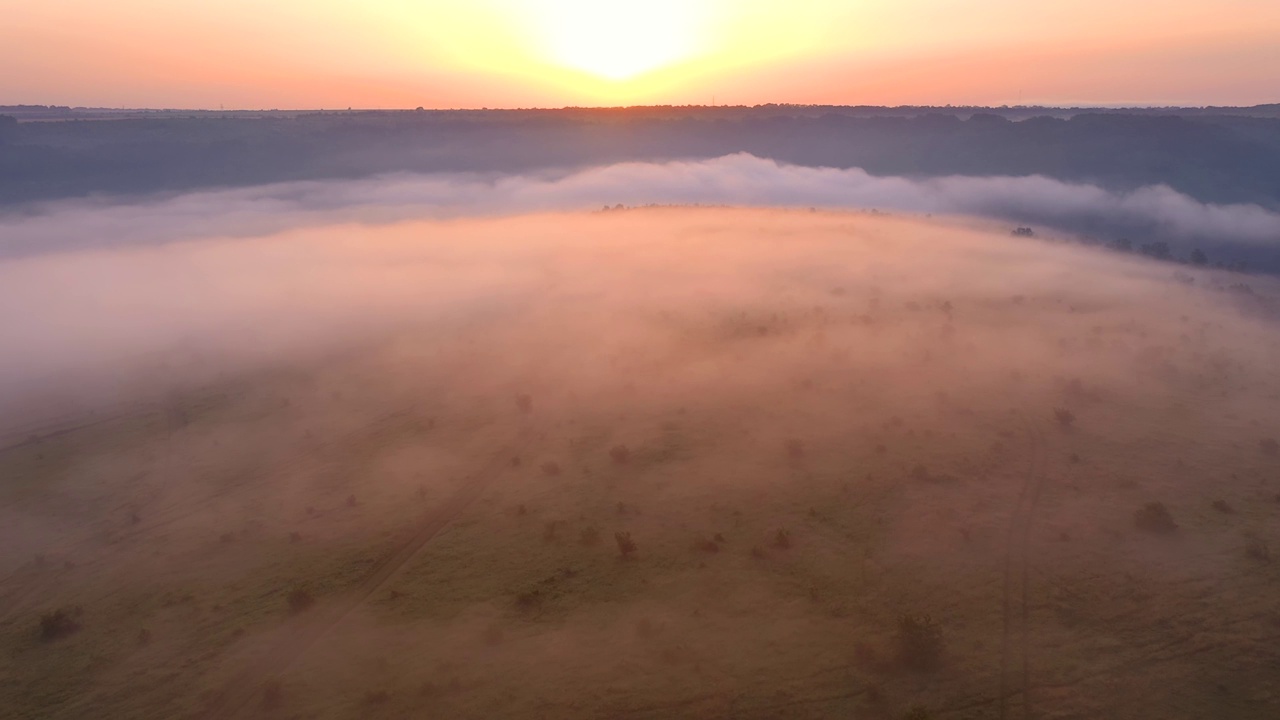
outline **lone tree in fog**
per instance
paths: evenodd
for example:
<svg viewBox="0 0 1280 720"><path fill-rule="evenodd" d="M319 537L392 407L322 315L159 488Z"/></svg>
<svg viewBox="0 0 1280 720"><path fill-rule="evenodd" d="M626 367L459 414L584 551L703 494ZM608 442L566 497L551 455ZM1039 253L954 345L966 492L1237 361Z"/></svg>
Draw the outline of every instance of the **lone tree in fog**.
<svg viewBox="0 0 1280 720"><path fill-rule="evenodd" d="M15 117L7 115L0 115L0 146L5 145L8 138L14 134L17 128L18 123Z"/></svg>
<svg viewBox="0 0 1280 720"><path fill-rule="evenodd" d="M1190 263L1197 266L1205 266L1209 263L1207 256L1201 249L1197 248L1192 250L1189 259Z"/></svg>
<svg viewBox="0 0 1280 720"><path fill-rule="evenodd" d="M1140 248L1141 254L1160 260L1167 260L1171 258L1171 252L1168 243L1164 241L1159 241L1151 243L1143 244Z"/></svg>
<svg viewBox="0 0 1280 720"><path fill-rule="evenodd" d="M636 550L637 546L632 539L629 532L615 532L615 538L621 558L625 560L629 560Z"/></svg>
<svg viewBox="0 0 1280 720"><path fill-rule="evenodd" d="M1156 534L1169 534L1175 532L1179 527L1164 504L1159 502L1150 502L1134 513L1134 523L1137 528L1145 532Z"/></svg>
<svg viewBox="0 0 1280 720"><path fill-rule="evenodd" d="M315 604L315 599L309 592L301 588L296 588L289 592L286 598L288 606L291 612L295 613L299 613L309 609Z"/></svg>
<svg viewBox="0 0 1280 720"><path fill-rule="evenodd" d="M941 626L928 615L919 616L905 615L899 618L897 636L899 659L902 665L908 669L918 671L930 671L938 668L941 663L944 644Z"/></svg>

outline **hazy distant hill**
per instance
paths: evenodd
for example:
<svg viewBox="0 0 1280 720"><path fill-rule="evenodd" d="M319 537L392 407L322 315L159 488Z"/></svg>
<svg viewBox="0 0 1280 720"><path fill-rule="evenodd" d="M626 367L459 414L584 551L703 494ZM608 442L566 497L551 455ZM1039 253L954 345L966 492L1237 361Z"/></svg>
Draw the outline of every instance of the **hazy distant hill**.
<svg viewBox="0 0 1280 720"><path fill-rule="evenodd" d="M1027 108L850 108L795 106L759 106L751 108L689 107L491 111L279 112L247 113L82 110L66 108L9 108L11 114L29 121L0 124L0 204L107 193L128 194L318 178L349 178L393 171L458 171L505 172L639 160L712 157L740 151L804 166L860 167L879 175L1040 175L1120 189L1163 183L1205 202L1252 202L1280 208L1280 105L1243 109L1161 109L1116 111Z"/></svg>

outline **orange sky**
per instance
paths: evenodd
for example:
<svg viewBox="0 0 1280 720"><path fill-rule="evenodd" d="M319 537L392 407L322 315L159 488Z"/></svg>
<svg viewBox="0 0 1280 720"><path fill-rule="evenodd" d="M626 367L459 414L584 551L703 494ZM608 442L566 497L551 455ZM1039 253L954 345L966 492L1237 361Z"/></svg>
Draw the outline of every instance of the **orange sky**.
<svg viewBox="0 0 1280 720"><path fill-rule="evenodd" d="M1275 0L896 0L649 0L645 3L598 0L368 0L358 3L341 0L191 0L0 0L0 102L98 106L219 108L506 107L671 103L998 104L1251 104L1280 101L1280 3Z"/></svg>

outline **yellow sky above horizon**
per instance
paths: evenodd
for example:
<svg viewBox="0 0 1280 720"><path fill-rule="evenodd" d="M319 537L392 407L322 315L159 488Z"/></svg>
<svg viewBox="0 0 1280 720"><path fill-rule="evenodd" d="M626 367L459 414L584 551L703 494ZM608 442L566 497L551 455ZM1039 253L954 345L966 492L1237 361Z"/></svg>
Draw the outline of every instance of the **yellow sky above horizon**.
<svg viewBox="0 0 1280 720"><path fill-rule="evenodd" d="M473 0L466 4L436 0L278 0L269 4L247 0L43 0L0 0L0 103L189 108L486 107L647 104L753 104L771 102L853 104L976 104L1035 103L1250 104L1280 101L1280 3L1273 0L969 0L648 0L644 3L597 0Z"/></svg>

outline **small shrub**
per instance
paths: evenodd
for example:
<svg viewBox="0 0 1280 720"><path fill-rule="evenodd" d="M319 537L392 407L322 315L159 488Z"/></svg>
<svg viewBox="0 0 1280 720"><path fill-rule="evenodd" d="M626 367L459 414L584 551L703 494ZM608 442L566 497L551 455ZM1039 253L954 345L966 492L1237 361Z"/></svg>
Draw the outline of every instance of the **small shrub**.
<svg viewBox="0 0 1280 720"><path fill-rule="evenodd" d="M302 535L298 532L294 531L290 533L289 538L291 543L297 543L302 541Z"/></svg>
<svg viewBox="0 0 1280 720"><path fill-rule="evenodd" d="M483 634L483 640L486 645L491 647L496 646L501 644L504 638L504 631L498 624L492 624L486 628Z"/></svg>
<svg viewBox="0 0 1280 720"><path fill-rule="evenodd" d="M296 588L289 592L286 599L290 611L294 613L299 613L309 609L315 604L315 599L307 590L300 588Z"/></svg>
<svg viewBox="0 0 1280 720"><path fill-rule="evenodd" d="M1212 508L1217 511L1224 514L1235 514L1235 509L1224 500L1219 499L1212 502Z"/></svg>
<svg viewBox="0 0 1280 720"><path fill-rule="evenodd" d="M528 510L525 504L519 504L516 510L516 516L523 517L528 515Z"/></svg>
<svg viewBox="0 0 1280 720"><path fill-rule="evenodd" d="M726 542L724 536L720 533L716 533L712 539L717 543L722 544Z"/></svg>
<svg viewBox="0 0 1280 720"><path fill-rule="evenodd" d="M866 686L865 692L868 702L875 704L881 703L884 699L884 694L882 686L878 683L871 683Z"/></svg>
<svg viewBox="0 0 1280 720"><path fill-rule="evenodd" d="M791 540L789 532L784 529L779 529L775 535L774 542L774 546L780 549L787 549L791 547Z"/></svg>
<svg viewBox="0 0 1280 720"><path fill-rule="evenodd" d="M1071 411L1064 408L1056 408L1054 411L1054 416L1059 426L1065 429L1070 429L1075 424L1076 416Z"/></svg>
<svg viewBox="0 0 1280 720"><path fill-rule="evenodd" d="M1246 546L1246 556L1251 559L1263 562L1271 562L1271 556L1268 545L1260 540L1253 540Z"/></svg>
<svg viewBox="0 0 1280 720"><path fill-rule="evenodd" d="M663 663L670 665L677 665L682 663L686 658L687 654L683 648L678 646L671 646L662 649L659 656Z"/></svg>
<svg viewBox="0 0 1280 720"><path fill-rule="evenodd" d="M1157 534L1167 534L1175 532L1178 527L1165 505L1159 502L1150 502L1136 512L1134 518L1135 526L1141 531Z"/></svg>
<svg viewBox="0 0 1280 720"><path fill-rule="evenodd" d="M715 554L719 552L720 548L718 544L713 540L709 540L704 537L696 541L693 545L693 550L699 552Z"/></svg>
<svg viewBox="0 0 1280 720"><path fill-rule="evenodd" d="M926 467L921 464L917 464L911 471L911 478L920 482L927 482L932 479L930 474Z"/></svg>
<svg viewBox="0 0 1280 720"><path fill-rule="evenodd" d="M923 706L919 705L915 705L903 715L903 720L930 720L934 717L933 713Z"/></svg>
<svg viewBox="0 0 1280 720"><path fill-rule="evenodd" d="M629 532L615 532L615 538L621 558L628 561L638 549Z"/></svg>
<svg viewBox="0 0 1280 720"><path fill-rule="evenodd" d="M232 543L235 539L234 533L228 532L220 535L220 541L225 544Z"/></svg>
<svg viewBox="0 0 1280 720"><path fill-rule="evenodd" d="M785 448L787 456L793 461L801 459L804 455L804 445L801 440L792 438L786 441Z"/></svg>
<svg viewBox="0 0 1280 720"><path fill-rule="evenodd" d="M353 493L347 497L346 502L347 507L355 507L358 505L358 501L355 495Z"/></svg>
<svg viewBox="0 0 1280 720"><path fill-rule="evenodd" d="M900 661L905 668L918 671L926 671L935 669L940 665L943 648L942 628L928 615L919 616L905 615L898 620L897 640Z"/></svg>
<svg viewBox="0 0 1280 720"><path fill-rule="evenodd" d="M1259 441L1259 447L1261 452L1266 455L1271 456L1280 455L1280 442L1278 442L1273 438L1266 438Z"/></svg>
<svg viewBox="0 0 1280 720"><path fill-rule="evenodd" d="M585 546L594 546L599 542L600 536L599 530L593 526L593 527L584 528L580 533L579 543Z"/></svg>
<svg viewBox="0 0 1280 720"><path fill-rule="evenodd" d="M73 634L81 630L81 625L76 618L81 614L77 609L58 609L43 615L40 620L40 637L46 641L53 641Z"/></svg>
<svg viewBox="0 0 1280 720"><path fill-rule="evenodd" d="M750 551L753 558L758 559L762 559L766 557L766 553L762 547L758 546L753 546Z"/></svg>
<svg viewBox="0 0 1280 720"><path fill-rule="evenodd" d="M137 641L139 646L148 646L152 640L152 632L148 629L144 628L139 631Z"/></svg>
<svg viewBox="0 0 1280 720"><path fill-rule="evenodd" d="M612 460L615 464L624 465L628 463L630 458L630 449L625 445L617 445L612 448L609 453Z"/></svg>
<svg viewBox="0 0 1280 720"><path fill-rule="evenodd" d="M643 639L649 639L659 635L659 629L652 621L647 618L642 618L636 622L635 628L636 635Z"/></svg>
<svg viewBox="0 0 1280 720"><path fill-rule="evenodd" d="M275 678L265 683L262 690L261 705L263 709L272 710L278 708L282 702L282 689L281 682Z"/></svg>
<svg viewBox="0 0 1280 720"><path fill-rule="evenodd" d="M551 521L546 523L544 527L543 538L544 542L554 542L558 540L558 529L561 521Z"/></svg>
<svg viewBox="0 0 1280 720"><path fill-rule="evenodd" d="M873 646L864 641L855 641L853 649L854 657L854 661L857 666L864 670L879 670L882 665L879 654Z"/></svg>
<svg viewBox="0 0 1280 720"><path fill-rule="evenodd" d="M518 594L516 600L516 607L521 611L527 613L535 612L541 609L543 602L543 597L540 591L533 590Z"/></svg>
<svg viewBox="0 0 1280 720"><path fill-rule="evenodd" d="M520 412L527 414L532 411L532 397L527 394L519 394L516 399L516 405Z"/></svg>
<svg viewBox="0 0 1280 720"><path fill-rule="evenodd" d="M388 692L384 690L372 691L367 691L364 695L363 700L366 705L380 705L384 704L388 701L390 696Z"/></svg>
<svg viewBox="0 0 1280 720"><path fill-rule="evenodd" d="M561 469L558 463L551 461L546 461L541 466L541 470L545 476L556 476L561 473Z"/></svg>

